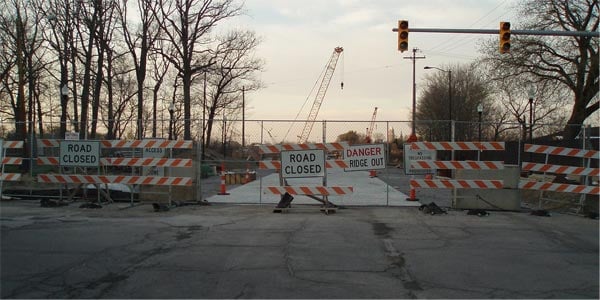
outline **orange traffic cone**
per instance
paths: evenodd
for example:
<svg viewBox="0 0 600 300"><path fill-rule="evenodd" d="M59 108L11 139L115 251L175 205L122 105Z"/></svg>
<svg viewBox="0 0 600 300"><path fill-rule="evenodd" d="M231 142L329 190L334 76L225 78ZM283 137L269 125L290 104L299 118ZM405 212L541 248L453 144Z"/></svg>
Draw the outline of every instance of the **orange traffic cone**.
<svg viewBox="0 0 600 300"><path fill-rule="evenodd" d="M220 189L220 193L219 191L218 195L229 195L229 193L227 193L226 188L225 167L223 162L221 165Z"/></svg>
<svg viewBox="0 0 600 300"><path fill-rule="evenodd" d="M411 188L410 191L409 198L406 198L407 201L418 201L418 199L416 197L416 190L413 188Z"/></svg>
<svg viewBox="0 0 600 300"><path fill-rule="evenodd" d="M249 167L247 163L247 167L245 175L243 182L245 184L251 181L250 178Z"/></svg>

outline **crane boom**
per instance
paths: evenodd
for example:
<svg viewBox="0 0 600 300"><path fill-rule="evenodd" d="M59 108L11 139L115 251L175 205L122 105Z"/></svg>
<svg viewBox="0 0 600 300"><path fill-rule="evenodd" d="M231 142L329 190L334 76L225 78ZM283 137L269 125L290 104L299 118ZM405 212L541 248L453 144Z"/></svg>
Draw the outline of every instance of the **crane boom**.
<svg viewBox="0 0 600 300"><path fill-rule="evenodd" d="M371 143L372 139L371 137L373 132L375 121L378 107L375 107L369 127L367 128L366 137L366 141L367 143Z"/></svg>
<svg viewBox="0 0 600 300"><path fill-rule="evenodd" d="M338 59L340 55L343 51L343 47L336 47L333 52L330 58L325 71L324 75L317 92L311 109L309 113L308 117L301 134L298 139L298 143L301 144L306 142L312 130L313 125L329 85L336 67Z"/></svg>

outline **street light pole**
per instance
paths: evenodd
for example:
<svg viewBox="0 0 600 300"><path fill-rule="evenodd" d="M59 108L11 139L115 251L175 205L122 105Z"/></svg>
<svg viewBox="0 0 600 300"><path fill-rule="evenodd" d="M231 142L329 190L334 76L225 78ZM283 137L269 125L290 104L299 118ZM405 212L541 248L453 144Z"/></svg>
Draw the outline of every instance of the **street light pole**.
<svg viewBox="0 0 600 300"><path fill-rule="evenodd" d="M413 55L408 57L404 57L404 59L411 59L413 62L413 80L412 103L412 121L411 134L407 141L409 143L417 141L416 130L415 116L416 110L416 72L415 68L416 64L416 59L424 59L425 57L426 56L421 56L417 57L416 52L420 49L416 48L413 48L412 53L413 51Z"/></svg>
<svg viewBox="0 0 600 300"><path fill-rule="evenodd" d="M478 141L481 142L481 138L482 132L481 128L482 118L483 106L480 102L477 106L478 118Z"/></svg>
<svg viewBox="0 0 600 300"><path fill-rule="evenodd" d="M168 109L169 111L170 116L169 129L169 135L168 139L171 140L173 139L173 131L174 115L174 111L175 109L174 104L175 103L171 102Z"/></svg>
<svg viewBox="0 0 600 300"><path fill-rule="evenodd" d="M535 91L533 87L530 87L528 94L529 98L529 140L530 144L533 144L532 131L533 133L533 102L535 95Z"/></svg>
<svg viewBox="0 0 600 300"><path fill-rule="evenodd" d="M223 156L225 159L226 155L226 140L227 136L226 125L227 122L225 114L223 116Z"/></svg>

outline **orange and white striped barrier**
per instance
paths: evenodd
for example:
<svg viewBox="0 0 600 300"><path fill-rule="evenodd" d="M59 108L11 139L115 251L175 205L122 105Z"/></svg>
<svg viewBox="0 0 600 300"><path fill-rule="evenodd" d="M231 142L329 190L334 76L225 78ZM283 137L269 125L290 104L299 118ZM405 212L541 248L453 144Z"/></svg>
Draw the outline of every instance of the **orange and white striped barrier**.
<svg viewBox="0 0 600 300"><path fill-rule="evenodd" d="M600 195L600 187L596 186L575 185L569 184L564 184L544 182L532 181L523 181L518 184L521 189L529 189L534 190L549 191L571 193Z"/></svg>
<svg viewBox="0 0 600 300"><path fill-rule="evenodd" d="M170 167L192 167L192 159L179 159L157 158L122 158L101 158L99 163L103 166L147 166ZM59 165L59 157L38 157L36 160L38 165Z"/></svg>
<svg viewBox="0 0 600 300"><path fill-rule="evenodd" d="M58 157L37 157L36 160L37 164L40 165L59 165L59 161Z"/></svg>
<svg viewBox="0 0 600 300"><path fill-rule="evenodd" d="M346 161L337 159L339 160L326 160L325 163L325 168L330 169L344 169L349 167ZM279 161L272 160L270 161L259 161L259 169L274 169L278 170L281 169L281 162Z"/></svg>
<svg viewBox="0 0 600 300"><path fill-rule="evenodd" d="M537 153L551 155L555 155L586 158L600 159L600 152L595 150L588 150L573 148L558 147L552 146L541 145L529 144L524 145L525 152Z"/></svg>
<svg viewBox="0 0 600 300"><path fill-rule="evenodd" d="M599 176L599 168L590 168L591 159L600 159L600 152L595 150L590 150L542 145L526 144L524 146L526 152L544 154L547 162L550 155L573 157L587 159L587 167L582 167L525 162L522 163L522 170L535 172L582 176ZM530 181L520 181L518 186L522 189L535 190L540 190L539 206L541 207L542 199L553 201L558 201L554 199L543 198L543 193L547 191L552 192L557 192L581 194L580 198L578 212L582 209L585 197L584 194L600 195L600 188L597 186L591 186L583 184L579 185L575 184L566 184L546 182Z"/></svg>
<svg viewBox="0 0 600 300"><path fill-rule="evenodd" d="M191 149L193 144L191 140L102 140L101 143L103 147L116 148L172 148L187 149Z"/></svg>
<svg viewBox="0 0 600 300"><path fill-rule="evenodd" d="M264 188L273 194L281 195L287 193L294 195L347 195L353 193L353 187L349 186L269 186Z"/></svg>
<svg viewBox="0 0 600 300"><path fill-rule="evenodd" d="M42 147L50 148L55 147L59 147L60 145L60 140L56 139L39 139L38 141L38 145L40 145Z"/></svg>
<svg viewBox="0 0 600 300"><path fill-rule="evenodd" d="M4 141L3 144L3 148L8 149L14 149L23 148L24 142L22 141Z"/></svg>
<svg viewBox="0 0 600 300"><path fill-rule="evenodd" d="M187 149L191 149L193 145L192 141L186 140L100 140L101 145L106 148L170 148ZM61 140L57 139L41 139L37 141L41 146L46 147L59 147Z"/></svg>
<svg viewBox="0 0 600 300"><path fill-rule="evenodd" d="M22 157L12 157L6 156L3 149L0 153L0 167L3 165L18 165L22 164ZM21 141L3 141L0 148L7 149L18 149L23 148L25 142ZM22 178L20 173L7 173L1 172L0 175L0 182L5 181L18 181ZM0 184L0 195L2 192L2 188ZM4 168L0 168L0 171L4 171Z"/></svg>
<svg viewBox="0 0 600 300"><path fill-rule="evenodd" d="M433 188L435 189L440 188L444 189L448 188L451 189L455 188L470 189L502 189L504 184L502 180L461 180L439 179L411 179L410 184L411 188Z"/></svg>
<svg viewBox="0 0 600 300"><path fill-rule="evenodd" d="M302 150L321 149L331 151L342 151L349 146L347 142L338 142L336 143L318 143L296 144L290 144L268 145L258 145L259 152L262 154L274 154L279 153L282 151L298 150Z"/></svg>
<svg viewBox="0 0 600 300"><path fill-rule="evenodd" d="M4 159L2 159L1 164L10 165L18 165L22 164L22 160L24 160L20 157L4 157Z"/></svg>
<svg viewBox="0 0 600 300"><path fill-rule="evenodd" d="M108 166L108 165L115 166L147 166L170 167L192 167L192 159L183 159L155 158L101 158L101 164Z"/></svg>
<svg viewBox="0 0 600 300"><path fill-rule="evenodd" d="M411 163L411 168L416 169L464 169L487 170L493 170L504 169L504 163L500 161L443 161L421 160L416 160Z"/></svg>
<svg viewBox="0 0 600 300"><path fill-rule="evenodd" d="M525 171L542 172L558 174L565 174L583 176L600 176L600 169L596 168L590 168L570 166L560 165L543 164L527 162L523 162L522 166L522 170Z"/></svg>
<svg viewBox="0 0 600 300"><path fill-rule="evenodd" d="M484 151L488 151L492 150L499 151L505 150L505 142L414 142L410 144L412 150L463 150Z"/></svg>
<svg viewBox="0 0 600 300"><path fill-rule="evenodd" d="M37 178L38 182L49 183L55 183L68 184L66 183L83 184L97 183L101 184L118 183L130 185L162 185L185 186L192 186L192 179L187 177L169 177L147 176L131 176L109 175L71 175L49 174L39 174Z"/></svg>
<svg viewBox="0 0 600 300"><path fill-rule="evenodd" d="M17 173L0 173L0 181L19 181L21 178L21 174Z"/></svg>

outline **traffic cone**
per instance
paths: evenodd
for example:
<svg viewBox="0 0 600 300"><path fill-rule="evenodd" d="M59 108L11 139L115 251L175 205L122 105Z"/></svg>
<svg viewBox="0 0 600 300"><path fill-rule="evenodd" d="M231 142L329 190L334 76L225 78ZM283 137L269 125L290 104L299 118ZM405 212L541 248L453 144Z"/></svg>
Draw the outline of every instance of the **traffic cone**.
<svg viewBox="0 0 600 300"><path fill-rule="evenodd" d="M226 190L225 167L223 162L221 165L221 174L220 181L221 179L220 186L220 192L217 194L220 195L229 195Z"/></svg>
<svg viewBox="0 0 600 300"><path fill-rule="evenodd" d="M412 188L410 189L409 198L406 198L407 201L418 201L418 199L416 197L416 192L415 188Z"/></svg>
<svg viewBox="0 0 600 300"><path fill-rule="evenodd" d="M370 170L369 173L369 177L372 178L377 177L377 172L374 170Z"/></svg>
<svg viewBox="0 0 600 300"><path fill-rule="evenodd" d="M247 166L245 176L243 182L243 184L245 184L251 181L250 179L249 168L248 163Z"/></svg>

